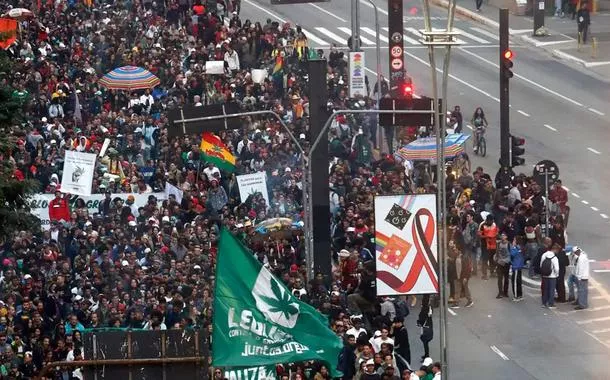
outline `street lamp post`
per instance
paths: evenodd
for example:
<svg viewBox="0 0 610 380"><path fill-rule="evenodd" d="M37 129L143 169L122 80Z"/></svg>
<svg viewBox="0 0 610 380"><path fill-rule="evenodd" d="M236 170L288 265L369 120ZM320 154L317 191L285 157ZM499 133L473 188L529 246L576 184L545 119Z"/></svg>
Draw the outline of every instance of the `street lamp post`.
<svg viewBox="0 0 610 380"><path fill-rule="evenodd" d="M376 53L376 64L377 84L376 101L378 110L380 106L381 88L381 58L380 35L380 29L378 13L378 9L372 0L367 0L373 8L375 13ZM382 129L378 125L376 139L380 152L383 146L382 141Z"/></svg>

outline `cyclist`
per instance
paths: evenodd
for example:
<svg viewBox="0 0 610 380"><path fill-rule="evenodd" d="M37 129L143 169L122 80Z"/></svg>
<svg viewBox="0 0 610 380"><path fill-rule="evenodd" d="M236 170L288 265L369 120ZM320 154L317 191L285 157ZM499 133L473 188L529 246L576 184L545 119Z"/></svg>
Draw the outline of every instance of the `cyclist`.
<svg viewBox="0 0 610 380"><path fill-rule="evenodd" d="M473 115L471 122L475 128L474 149L475 153L478 152L478 148L480 137L484 134L486 129L488 125L483 109L481 107L477 107Z"/></svg>

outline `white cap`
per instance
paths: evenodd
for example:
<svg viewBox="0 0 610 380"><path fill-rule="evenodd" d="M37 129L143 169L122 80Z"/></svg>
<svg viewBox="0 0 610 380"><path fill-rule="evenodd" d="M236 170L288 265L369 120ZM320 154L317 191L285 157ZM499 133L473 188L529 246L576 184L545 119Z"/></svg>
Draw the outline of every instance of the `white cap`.
<svg viewBox="0 0 610 380"><path fill-rule="evenodd" d="M350 256L350 252L348 250L344 249L342 249L338 254L339 257L348 257Z"/></svg>
<svg viewBox="0 0 610 380"><path fill-rule="evenodd" d="M433 361L430 357L426 357L423 361L422 364L423 366L427 366L426 367L431 365L432 363L433 365Z"/></svg>
<svg viewBox="0 0 610 380"><path fill-rule="evenodd" d="M24 279L27 279L25 280L30 279L33 277L29 274L25 274L27 275L24 275Z"/></svg>
<svg viewBox="0 0 610 380"><path fill-rule="evenodd" d="M290 167L286 167L285 170L285 172L291 172L291 168Z"/></svg>
<svg viewBox="0 0 610 380"><path fill-rule="evenodd" d="M194 265L193 269L197 270L201 270L201 266L197 265Z"/></svg>
<svg viewBox="0 0 610 380"><path fill-rule="evenodd" d="M73 300L78 302L82 300L84 298L82 297L83 296L77 295L73 298L75 299Z"/></svg>
<svg viewBox="0 0 610 380"><path fill-rule="evenodd" d="M48 119L45 117L44 117L40 120L44 123L46 123Z"/></svg>
<svg viewBox="0 0 610 380"><path fill-rule="evenodd" d="M365 364L367 366L371 365L375 365L374 360L372 359L368 359Z"/></svg>
<svg viewBox="0 0 610 380"><path fill-rule="evenodd" d="M121 263L122 266L124 267L129 265L129 262L127 260L123 260Z"/></svg>
<svg viewBox="0 0 610 380"><path fill-rule="evenodd" d="M137 222L132 220L133 221L129 221L128 225L131 227L133 227L137 226Z"/></svg>
<svg viewBox="0 0 610 380"><path fill-rule="evenodd" d="M147 254L151 252L151 249L150 248L146 248L144 251L145 254Z"/></svg>
<svg viewBox="0 0 610 380"><path fill-rule="evenodd" d="M170 222L170 217L166 215L167 216L163 216L162 218L162 222Z"/></svg>
<svg viewBox="0 0 610 380"><path fill-rule="evenodd" d="M306 139L306 138L305 134L301 133L299 136L300 139Z"/></svg>

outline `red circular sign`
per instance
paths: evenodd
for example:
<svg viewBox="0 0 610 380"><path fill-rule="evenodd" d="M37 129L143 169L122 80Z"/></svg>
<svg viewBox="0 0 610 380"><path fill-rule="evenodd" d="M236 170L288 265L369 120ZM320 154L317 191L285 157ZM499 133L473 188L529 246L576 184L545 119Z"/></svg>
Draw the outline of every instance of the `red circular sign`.
<svg viewBox="0 0 610 380"><path fill-rule="evenodd" d="M403 49L399 46L395 46L391 48L391 55L393 58L397 58L402 57L403 51Z"/></svg>
<svg viewBox="0 0 610 380"><path fill-rule="evenodd" d="M391 65L394 70L398 70L402 69L403 65L403 60L399 58L395 58L391 61Z"/></svg>

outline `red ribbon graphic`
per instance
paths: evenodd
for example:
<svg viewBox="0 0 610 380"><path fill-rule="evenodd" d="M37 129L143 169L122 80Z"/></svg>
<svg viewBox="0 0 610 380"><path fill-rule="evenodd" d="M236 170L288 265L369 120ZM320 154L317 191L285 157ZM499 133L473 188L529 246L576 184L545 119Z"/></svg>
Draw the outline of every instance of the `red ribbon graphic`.
<svg viewBox="0 0 610 380"><path fill-rule="evenodd" d="M377 271L377 278L382 281L399 293L407 293L412 290L424 269L426 270L433 284L436 291L438 291L439 287L436 273L438 266L436 259L432 252L431 247L434 237L435 228L436 228L432 213L427 209L419 209L416 214L412 227L412 233L416 249L416 255L405 280L401 280L392 274L386 271ZM422 216L427 216L427 222L424 230L421 220ZM430 264L426 259L423 252L429 258ZM431 262L434 270L430 265Z"/></svg>

